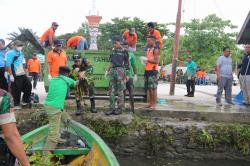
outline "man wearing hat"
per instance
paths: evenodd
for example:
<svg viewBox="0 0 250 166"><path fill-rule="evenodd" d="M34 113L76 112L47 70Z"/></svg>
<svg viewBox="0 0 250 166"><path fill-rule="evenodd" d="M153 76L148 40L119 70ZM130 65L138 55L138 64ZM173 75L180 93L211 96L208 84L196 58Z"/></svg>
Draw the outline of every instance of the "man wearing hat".
<svg viewBox="0 0 250 166"><path fill-rule="evenodd" d="M162 38L160 33L159 31L155 29L155 23L151 22L150 22L147 24L148 36L154 36L156 40L155 46L159 49L161 49L163 46Z"/></svg>
<svg viewBox="0 0 250 166"><path fill-rule="evenodd" d="M186 84L187 90L187 94L184 96L190 97L194 97L195 87L195 82L196 74L197 64L192 60L192 56L188 56L187 61L183 63L187 68L186 72L187 78Z"/></svg>
<svg viewBox="0 0 250 166"><path fill-rule="evenodd" d="M129 55L127 50L122 47L120 37L114 37L113 40L113 47L112 51L110 55L110 63L111 63L108 69L105 74L105 76L108 75L109 81L109 87L110 103L110 107L108 111L107 110L106 115L110 115L112 114L116 115L121 114L124 109L124 91L126 88L126 81L130 78L128 78L130 66L129 65ZM115 105L116 97L116 93L118 96L117 102L118 108L116 109Z"/></svg>
<svg viewBox="0 0 250 166"><path fill-rule="evenodd" d="M26 75L25 70L23 64L24 59L24 55L22 51L23 47L22 41L16 40L13 45L13 49L7 52L6 57L6 65L8 72L9 76L10 74L11 88L11 92L14 99L14 106L17 108L20 104L21 92L23 92L24 93L22 99L24 105L30 103L30 99L32 86L30 81Z"/></svg>
<svg viewBox="0 0 250 166"><path fill-rule="evenodd" d="M52 50L48 52L47 60L48 66L49 74L48 76L49 80L53 77L55 77L59 75L59 67L62 66L67 66L67 56L65 51L63 50L62 49L62 42L59 40L55 40L54 42L55 46L56 47Z"/></svg>
<svg viewBox="0 0 250 166"><path fill-rule="evenodd" d="M44 47L54 47L54 41L56 40L55 31L57 30L58 26L59 26L57 22L52 22L52 24L50 28L45 32L44 33L41 37L40 39L40 43L44 45Z"/></svg>
<svg viewBox="0 0 250 166"><path fill-rule="evenodd" d="M128 46L128 51L132 52L136 51L137 35L135 31L135 28L129 28L129 30L128 30L123 33L123 39L127 42Z"/></svg>

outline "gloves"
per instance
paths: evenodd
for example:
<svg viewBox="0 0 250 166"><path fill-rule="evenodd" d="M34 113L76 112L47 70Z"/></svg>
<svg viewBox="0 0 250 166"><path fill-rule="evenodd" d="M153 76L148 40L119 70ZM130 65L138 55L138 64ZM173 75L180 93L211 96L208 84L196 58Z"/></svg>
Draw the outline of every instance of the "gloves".
<svg viewBox="0 0 250 166"><path fill-rule="evenodd" d="M108 71L105 71L105 76L104 76L107 81L107 79Z"/></svg>
<svg viewBox="0 0 250 166"><path fill-rule="evenodd" d="M12 75L10 75L10 81L13 82L14 82L14 76Z"/></svg>
<svg viewBox="0 0 250 166"><path fill-rule="evenodd" d="M133 82L136 82L138 79L137 75L135 73L133 80Z"/></svg>
<svg viewBox="0 0 250 166"><path fill-rule="evenodd" d="M7 80L8 80L8 76L9 76L8 72L4 72L4 76L6 79Z"/></svg>
<svg viewBox="0 0 250 166"><path fill-rule="evenodd" d="M142 56L140 57L141 63L145 65L146 64L148 59L147 58L147 57Z"/></svg>
<svg viewBox="0 0 250 166"><path fill-rule="evenodd" d="M49 73L48 78L49 82L52 78L52 77Z"/></svg>
<svg viewBox="0 0 250 166"><path fill-rule="evenodd" d="M79 68L75 68L74 71L75 72L79 72L80 69Z"/></svg>

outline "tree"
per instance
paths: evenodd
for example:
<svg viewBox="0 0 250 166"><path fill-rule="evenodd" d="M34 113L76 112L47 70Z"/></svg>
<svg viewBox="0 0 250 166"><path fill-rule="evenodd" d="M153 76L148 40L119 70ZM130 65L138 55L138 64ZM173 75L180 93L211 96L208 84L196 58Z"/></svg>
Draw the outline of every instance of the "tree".
<svg viewBox="0 0 250 166"><path fill-rule="evenodd" d="M234 62L240 57L236 54L239 53L239 50L235 43L235 39L237 34L233 32L227 32L228 30L232 30L236 28L231 22L230 20L224 20L218 17L214 14L208 16L201 20L197 19L193 19L190 23L183 23L182 27L183 26L185 33L181 38L180 49L180 58L185 59L188 55L192 55L194 60L196 61L201 68L210 69L214 67L216 63L216 59L222 54L223 47L228 46L231 48L232 53Z"/></svg>

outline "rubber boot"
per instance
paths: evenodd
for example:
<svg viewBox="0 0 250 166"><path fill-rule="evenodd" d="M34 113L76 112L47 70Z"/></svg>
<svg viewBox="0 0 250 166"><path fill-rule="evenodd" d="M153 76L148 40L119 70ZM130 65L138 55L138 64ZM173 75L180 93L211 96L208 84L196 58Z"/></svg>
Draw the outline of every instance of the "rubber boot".
<svg viewBox="0 0 250 166"><path fill-rule="evenodd" d="M108 115L112 115L115 111L116 110L111 108L104 114Z"/></svg>
<svg viewBox="0 0 250 166"><path fill-rule="evenodd" d="M80 101L76 101L77 107L77 111L76 109L75 115L78 115L76 116L80 115L83 110L81 105Z"/></svg>
<svg viewBox="0 0 250 166"><path fill-rule="evenodd" d="M91 108L91 112L93 113L97 113L97 111L95 107L95 99L94 98L90 98Z"/></svg>
<svg viewBox="0 0 250 166"><path fill-rule="evenodd" d="M134 111L134 101L131 101L130 106L131 104L131 109L132 113L136 113Z"/></svg>
<svg viewBox="0 0 250 166"><path fill-rule="evenodd" d="M123 114L122 113L122 109L119 109L119 108L112 113L115 115Z"/></svg>

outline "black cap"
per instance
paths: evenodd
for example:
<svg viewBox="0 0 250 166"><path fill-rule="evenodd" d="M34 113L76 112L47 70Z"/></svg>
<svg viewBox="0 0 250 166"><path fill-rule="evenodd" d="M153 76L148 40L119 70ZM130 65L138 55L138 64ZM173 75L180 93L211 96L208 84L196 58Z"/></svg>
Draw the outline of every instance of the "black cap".
<svg viewBox="0 0 250 166"><path fill-rule="evenodd" d="M54 43L55 46L62 46L62 44L63 44L61 40L55 40Z"/></svg>
<svg viewBox="0 0 250 166"><path fill-rule="evenodd" d="M76 54L74 55L73 56L73 60L77 60L81 59L81 56L77 54Z"/></svg>
<svg viewBox="0 0 250 166"><path fill-rule="evenodd" d="M151 28L154 28L155 27L155 23L151 22L147 23L147 26Z"/></svg>

